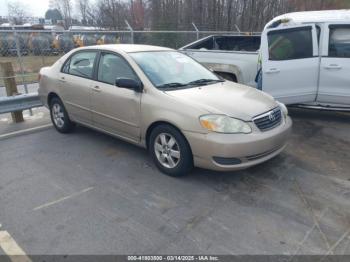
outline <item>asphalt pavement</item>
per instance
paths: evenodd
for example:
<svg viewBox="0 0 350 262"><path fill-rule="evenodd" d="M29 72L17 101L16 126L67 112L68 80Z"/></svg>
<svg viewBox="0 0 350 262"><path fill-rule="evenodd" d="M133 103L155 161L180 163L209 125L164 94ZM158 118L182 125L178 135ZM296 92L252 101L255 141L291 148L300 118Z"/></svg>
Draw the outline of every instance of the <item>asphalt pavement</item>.
<svg viewBox="0 0 350 262"><path fill-rule="evenodd" d="M49 125L48 110L38 108L33 116L29 116L21 128L5 119L6 115L0 116L0 168L0 229L9 233L17 244L27 255L58 254L271 254L350 254L350 116L346 114L292 109L291 114L295 124L288 148L282 154L268 162L244 171L224 173L196 169L186 178L172 178L164 175L158 171L145 150L100 133L78 126L74 133L67 135L59 134L50 126L29 132L20 132L8 137L4 135L22 130Z"/></svg>

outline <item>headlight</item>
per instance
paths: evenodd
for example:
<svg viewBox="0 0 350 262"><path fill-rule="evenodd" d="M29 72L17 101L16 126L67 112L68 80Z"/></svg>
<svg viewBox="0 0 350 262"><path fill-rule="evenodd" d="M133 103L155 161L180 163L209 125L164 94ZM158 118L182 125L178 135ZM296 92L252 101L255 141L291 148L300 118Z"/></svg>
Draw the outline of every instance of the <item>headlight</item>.
<svg viewBox="0 0 350 262"><path fill-rule="evenodd" d="M280 107L284 117L286 118L288 115L288 109L287 108L283 103L277 102L279 106Z"/></svg>
<svg viewBox="0 0 350 262"><path fill-rule="evenodd" d="M202 126L206 129L210 131L221 133L228 133L232 134L237 133L242 133L247 134L252 132L251 127L245 122L241 120L233 118L223 115L205 115L200 117L200 122Z"/></svg>

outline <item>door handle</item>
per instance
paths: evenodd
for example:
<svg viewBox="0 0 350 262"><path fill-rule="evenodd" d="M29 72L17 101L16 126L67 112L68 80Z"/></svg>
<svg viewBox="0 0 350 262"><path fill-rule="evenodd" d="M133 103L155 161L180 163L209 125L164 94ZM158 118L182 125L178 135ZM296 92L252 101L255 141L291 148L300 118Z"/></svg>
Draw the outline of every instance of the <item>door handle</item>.
<svg viewBox="0 0 350 262"><path fill-rule="evenodd" d="M336 64L331 64L327 66L325 66L325 69L331 69L329 70L334 69L338 70L342 68L340 65Z"/></svg>
<svg viewBox="0 0 350 262"><path fill-rule="evenodd" d="M59 80L60 82L65 83L66 81L64 77L61 77Z"/></svg>
<svg viewBox="0 0 350 262"><path fill-rule="evenodd" d="M101 88L99 86L95 86L91 89L96 92L101 92Z"/></svg>
<svg viewBox="0 0 350 262"><path fill-rule="evenodd" d="M267 74L279 73L281 71L279 69L275 68L271 68L265 71Z"/></svg>

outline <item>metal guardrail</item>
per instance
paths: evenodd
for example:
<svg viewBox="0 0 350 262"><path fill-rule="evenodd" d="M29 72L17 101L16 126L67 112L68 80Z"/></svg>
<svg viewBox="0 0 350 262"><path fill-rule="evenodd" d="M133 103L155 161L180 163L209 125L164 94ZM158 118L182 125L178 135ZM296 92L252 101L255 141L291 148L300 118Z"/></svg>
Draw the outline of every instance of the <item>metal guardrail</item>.
<svg viewBox="0 0 350 262"><path fill-rule="evenodd" d="M14 96L4 97L0 97L0 114L9 113L11 112L22 111L24 110L43 106L43 105L39 98L38 93L31 93L27 94L23 94Z"/></svg>

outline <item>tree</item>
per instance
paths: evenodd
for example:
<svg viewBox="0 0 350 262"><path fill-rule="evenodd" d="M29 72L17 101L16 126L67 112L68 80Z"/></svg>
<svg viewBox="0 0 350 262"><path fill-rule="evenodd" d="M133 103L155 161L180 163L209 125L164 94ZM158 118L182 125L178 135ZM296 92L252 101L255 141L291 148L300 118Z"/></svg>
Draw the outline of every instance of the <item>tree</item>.
<svg viewBox="0 0 350 262"><path fill-rule="evenodd" d="M90 11L90 1L88 0L76 0L76 3L79 14L82 20L82 24L87 26L89 19L91 19L89 9Z"/></svg>
<svg viewBox="0 0 350 262"><path fill-rule="evenodd" d="M303 11L316 10L339 9L343 9L350 8L350 1L348 0L317 0L309 1L293 0L289 0L291 7L293 7L297 10Z"/></svg>
<svg viewBox="0 0 350 262"><path fill-rule="evenodd" d="M100 0L97 4L98 14L96 15L98 18L97 20L100 26L106 27L115 30L121 30L125 29L125 20L130 21L131 13L131 7L130 3L124 1L118 0Z"/></svg>
<svg viewBox="0 0 350 262"><path fill-rule="evenodd" d="M130 0L131 9L132 27L136 30L143 30L143 29L145 25L145 8L143 0Z"/></svg>
<svg viewBox="0 0 350 262"><path fill-rule="evenodd" d="M64 21L64 25L67 30L72 24L72 15L71 17L72 11L72 4L71 0L56 0L54 3L56 8L58 9Z"/></svg>
<svg viewBox="0 0 350 262"><path fill-rule="evenodd" d="M45 19L51 19L54 24L56 24L58 20L63 20L62 16L59 10L57 9L50 9L46 11L45 15Z"/></svg>
<svg viewBox="0 0 350 262"><path fill-rule="evenodd" d="M25 6L23 6L23 4L17 1L13 2L9 2L8 5L8 14L10 21L16 25L20 25L24 23L24 18L30 15L29 14L27 11Z"/></svg>
<svg viewBox="0 0 350 262"><path fill-rule="evenodd" d="M125 29L124 19L128 19L135 29L151 28L155 30L193 30L192 22L194 22L200 30L212 30L220 31L222 30L235 31L238 25L241 31L261 31L266 23L273 18L284 13L296 11L350 8L350 0L314 0L310 1L300 0L95 0L97 8L92 11L95 22L101 26L105 26L114 29ZM76 0L84 2L88 0Z"/></svg>

